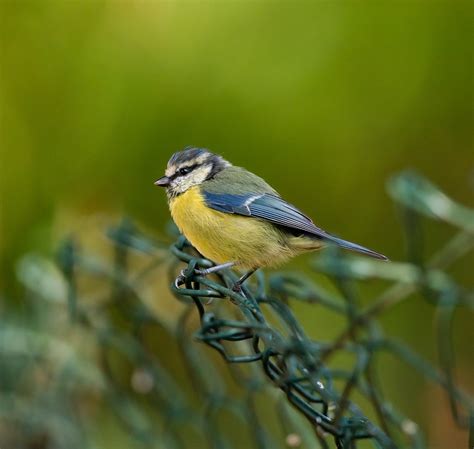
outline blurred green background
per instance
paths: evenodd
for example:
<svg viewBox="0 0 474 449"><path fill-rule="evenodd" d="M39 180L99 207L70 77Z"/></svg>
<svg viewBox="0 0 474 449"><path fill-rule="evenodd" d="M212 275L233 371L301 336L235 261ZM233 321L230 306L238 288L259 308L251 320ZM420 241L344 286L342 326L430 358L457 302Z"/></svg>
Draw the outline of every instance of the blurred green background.
<svg viewBox="0 0 474 449"><path fill-rule="evenodd" d="M25 252L51 253L63 233L81 230L81 218L93 214L128 215L160 235L169 217L164 193L152 184L161 175L170 155L186 145L204 146L266 178L282 195L315 219L322 227L402 261L406 257L399 217L384 188L387 178L403 168L415 168L461 203L472 206L474 181L472 37L472 3L448 1L378 2L136 1L1 1L0 6L1 71L0 88L0 289L13 305L21 290L14 277L16 260ZM389 328L430 353L431 329L424 305L416 302L391 316ZM431 225L426 230L425 254L429 256L453 232L447 225ZM467 320L457 327L462 352L459 366L466 372L472 363L465 338L473 336ZM396 371L387 377L388 388L394 393L405 387L408 396L420 387ZM472 265L467 261L454 267L457 278L472 285ZM410 415L429 422L422 397ZM319 320L306 307L304 323L308 328ZM72 216L66 229L59 224L64 216ZM299 267L305 258L292 264Z"/></svg>

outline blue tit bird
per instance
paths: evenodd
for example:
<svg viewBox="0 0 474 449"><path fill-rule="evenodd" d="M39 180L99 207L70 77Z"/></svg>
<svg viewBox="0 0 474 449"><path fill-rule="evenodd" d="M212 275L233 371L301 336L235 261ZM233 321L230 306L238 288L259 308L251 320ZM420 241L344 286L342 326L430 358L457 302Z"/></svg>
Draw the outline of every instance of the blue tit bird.
<svg viewBox="0 0 474 449"><path fill-rule="evenodd" d="M291 204L285 201L265 180L245 169L233 165L222 157L202 148L189 147L172 155L168 163L164 176L156 181L155 185L165 187L172 218L181 232L202 255L214 262L215 266L205 270L200 270L198 274L205 275L225 268L236 267L247 271L235 284L234 289L239 290L243 282L259 268L279 265L297 255L319 249L327 244L332 244L382 260L388 260L384 255L332 235L315 225L311 219Z"/></svg>

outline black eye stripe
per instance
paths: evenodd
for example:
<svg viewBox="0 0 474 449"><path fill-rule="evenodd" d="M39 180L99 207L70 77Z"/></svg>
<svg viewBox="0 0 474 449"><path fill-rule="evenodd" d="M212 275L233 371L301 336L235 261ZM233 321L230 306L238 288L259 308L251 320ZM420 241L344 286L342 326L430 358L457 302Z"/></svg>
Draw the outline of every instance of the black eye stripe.
<svg viewBox="0 0 474 449"><path fill-rule="evenodd" d="M195 169L198 165L199 164L195 164L187 167L183 167L177 170L180 175L185 175L189 173Z"/></svg>
<svg viewBox="0 0 474 449"><path fill-rule="evenodd" d="M192 171L199 166L199 164L195 164L187 167L183 167L177 170L173 175L169 177L171 181L172 180L173 180L180 176L183 176L190 173Z"/></svg>

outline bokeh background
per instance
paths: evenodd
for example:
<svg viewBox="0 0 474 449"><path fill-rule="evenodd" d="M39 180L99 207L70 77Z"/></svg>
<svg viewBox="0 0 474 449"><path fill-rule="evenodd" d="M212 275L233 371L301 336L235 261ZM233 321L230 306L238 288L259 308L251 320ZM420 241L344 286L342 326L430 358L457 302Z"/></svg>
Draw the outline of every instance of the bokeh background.
<svg viewBox="0 0 474 449"><path fill-rule="evenodd" d="M0 6L0 115L0 288L3 313L14 310L21 315L23 289L16 276L18 259L25 253L52 254L63 235L80 232L91 215L129 216L160 237L169 218L164 193L152 185L161 176L169 156L186 145L204 146L266 178L283 196L300 207L326 229L388 255L393 260L407 259L399 216L384 187L388 178L402 169L415 168L458 201L472 207L474 184L472 38L472 3L440 1L382 2L114 1L1 1ZM387 390L398 397L401 407L424 426L433 442L461 438L450 421L446 402L434 397L429 387L398 369L386 371ZM393 312L386 323L389 329L434 359L432 326L424 303L415 301ZM468 379L473 367L469 347L472 340L472 321L461 319L456 328L460 376ZM425 229L424 251L427 257L453 233L447 225L429 223ZM319 319L309 307L298 306L304 324L311 335L313 325L319 336L332 325ZM472 258L453 267L455 278L472 286ZM308 259L293 261L291 268L301 268ZM369 285L360 288L368 295L377 288ZM445 416L440 425L432 411Z"/></svg>

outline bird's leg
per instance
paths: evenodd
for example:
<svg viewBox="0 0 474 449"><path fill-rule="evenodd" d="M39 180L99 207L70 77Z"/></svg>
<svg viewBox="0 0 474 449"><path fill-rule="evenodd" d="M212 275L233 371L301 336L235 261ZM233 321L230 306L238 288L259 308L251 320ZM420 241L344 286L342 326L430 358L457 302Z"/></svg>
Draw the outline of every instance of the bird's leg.
<svg viewBox="0 0 474 449"><path fill-rule="evenodd" d="M222 264L218 265L205 269L194 269L194 274L201 276L206 276L209 274L218 272L227 268L231 268L236 262L229 262ZM184 284L188 276L187 273L187 269L183 269L178 276L175 281L175 287L179 289L179 286Z"/></svg>
<svg viewBox="0 0 474 449"><path fill-rule="evenodd" d="M227 263L216 265L212 267L205 269L197 269L196 268L195 273L199 275L204 276L214 273L218 272L225 269L230 268L235 265L235 262L227 262Z"/></svg>
<svg viewBox="0 0 474 449"><path fill-rule="evenodd" d="M239 278L234 284L232 288L232 290L238 293L241 291L242 285L257 269L252 269Z"/></svg>

